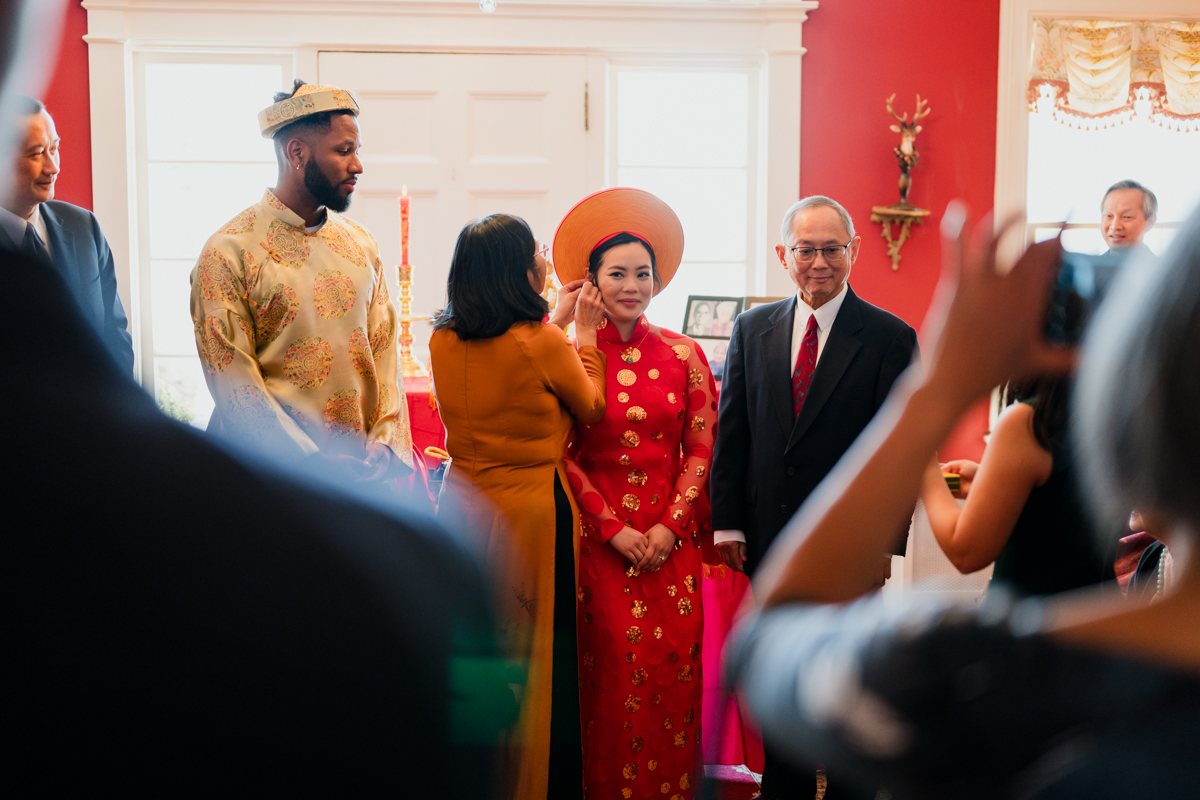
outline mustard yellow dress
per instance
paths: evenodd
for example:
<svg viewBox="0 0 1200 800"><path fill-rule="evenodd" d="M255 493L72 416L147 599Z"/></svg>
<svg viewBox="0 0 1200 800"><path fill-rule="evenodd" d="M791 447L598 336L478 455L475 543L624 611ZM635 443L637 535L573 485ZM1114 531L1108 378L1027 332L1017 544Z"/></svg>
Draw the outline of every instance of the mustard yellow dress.
<svg viewBox="0 0 1200 800"><path fill-rule="evenodd" d="M434 391L446 432L446 449L452 458L439 504L439 513L479 536L498 595L499 614L511 651L529 653L529 672L522 699L520 717L510 737L510 770L505 780L513 798L546 798L549 769L553 635L555 524L554 478L557 471L563 487L569 486L562 462L567 439L577 419L584 424L599 422L605 413L605 356L593 346L576 349L557 326L523 321L496 338L462 341L451 329L434 332L430 344ZM575 559L578 563L578 511L572 500Z"/></svg>

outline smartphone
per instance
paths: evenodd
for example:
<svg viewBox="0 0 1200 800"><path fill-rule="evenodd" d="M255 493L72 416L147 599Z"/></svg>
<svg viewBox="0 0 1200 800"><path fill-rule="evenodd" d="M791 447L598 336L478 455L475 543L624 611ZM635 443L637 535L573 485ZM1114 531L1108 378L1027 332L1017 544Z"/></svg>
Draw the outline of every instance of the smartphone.
<svg viewBox="0 0 1200 800"><path fill-rule="evenodd" d="M1086 327L1130 253L1129 248L1109 251L1100 255L1091 255L1062 251L1047 316L1046 337L1049 342L1064 345L1077 345L1083 337Z"/></svg>

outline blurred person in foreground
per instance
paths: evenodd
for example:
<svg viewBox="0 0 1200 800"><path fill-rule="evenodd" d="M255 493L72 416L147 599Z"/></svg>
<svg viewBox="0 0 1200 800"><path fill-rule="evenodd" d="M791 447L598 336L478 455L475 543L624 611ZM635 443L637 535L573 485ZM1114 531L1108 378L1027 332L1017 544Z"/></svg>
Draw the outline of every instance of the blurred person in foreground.
<svg viewBox="0 0 1200 800"><path fill-rule="evenodd" d="M433 384L451 458L439 504L439 515L475 531L495 580L501 618L510 651L530 655L519 720L505 740L514 761L500 788L503 796L531 800L579 797L583 790L575 611L578 512L568 492L563 457L568 436L575 422L599 422L605 411L605 355L597 349L596 328L603 320L603 305L596 287L578 280L563 286L553 319L543 322L549 307L542 297L548 268L545 251L522 218L498 213L467 224L459 234L449 272L446 307L434 317L430 347ZM574 320L579 349L568 340L563 329Z"/></svg>
<svg viewBox="0 0 1200 800"><path fill-rule="evenodd" d="M130 795L307 795L486 797L496 734L516 711L496 646L483 575L466 547L434 522L397 504L363 500L355 483L336 484L234 451L163 415L101 340L61 276L16 253L0 250L0 265L15 296L37 298L37 303L12 303L0 317L0 336L13 343L39 330L38 348L12 348L5 369L14 389L0 399L4 456L19 467L6 475L0 498L11 521L0 540L7 683L2 720L7 765L0 783L8 796L116 793ZM16 4L0 0L0 86L5 86L15 45L57 36L56 29L32 24L50 3ZM60 384L69 375L71 392L27 392Z"/></svg>
<svg viewBox="0 0 1200 800"><path fill-rule="evenodd" d="M23 95L15 98L19 114L12 171L6 198L0 206L0 247L18 251L29 261L57 272L72 292L85 316L123 369L132 374L134 359L131 336L127 329L127 320L117 289L117 280L112 252L94 214L75 205L55 200L55 185L59 172L61 141L51 115L40 101Z"/></svg>
<svg viewBox="0 0 1200 800"><path fill-rule="evenodd" d="M296 81L293 92L276 94L275 103L259 113L261 134L273 140L279 169L275 187L265 190L261 201L240 213L207 240L191 277L191 308L197 347L216 406L208 429L295 458L318 452L362 481L377 482L412 474L414 462L406 399L397 359L397 323L374 236L341 213L348 209L361 168L357 101L348 91Z"/></svg>
<svg viewBox="0 0 1200 800"><path fill-rule="evenodd" d="M1031 297L1048 297L1060 250L1056 240L1032 246L1007 276L997 272L991 235L964 236L965 211L952 203L942 224L949 267L930 315L932 354L924 375L914 368L904 376L878 417L794 519L760 573L755 589L762 611L742 623L729 652L729 670L768 737L795 757L817 757L842 766L865 786L886 785L894 798L1178 798L1194 796L1200 736L1200 574L1188 556L1200 542L1200 494L1194 456L1200 440L1194 409L1200 400L1195 366L1200 355L1200 211L1193 216L1162 262L1124 273L1090 328L1074 403L1076 441L1090 503L1111 520L1134 506L1154 509L1155 526L1176 552L1176 580L1170 593L1155 604L1135 604L1096 589L1015 604L993 592L979 609L914 596L890 603L872 595L874 565L870 552L890 540L895 523L908 516L929 459L967 409L1003 381L1068 372L1077 353L1052 347L1045 341L1046 304L1030 303Z"/></svg>
<svg viewBox="0 0 1200 800"><path fill-rule="evenodd" d="M588 196L566 214L555 235L556 269L564 282L584 276L600 290L606 319L598 334L598 346L608 362L606 411L602 421L577 426L567 461L568 477L583 520L579 547L580 701L586 727L583 740L587 796L596 800L618 800L626 791L640 797L666 793L676 800L691 800L700 782L703 685L701 650L704 630L701 552L697 522L708 478L717 413L716 386L698 342L650 323L644 314L653 297L676 276L684 249L684 231L674 211L655 195L633 188L612 188Z"/></svg>

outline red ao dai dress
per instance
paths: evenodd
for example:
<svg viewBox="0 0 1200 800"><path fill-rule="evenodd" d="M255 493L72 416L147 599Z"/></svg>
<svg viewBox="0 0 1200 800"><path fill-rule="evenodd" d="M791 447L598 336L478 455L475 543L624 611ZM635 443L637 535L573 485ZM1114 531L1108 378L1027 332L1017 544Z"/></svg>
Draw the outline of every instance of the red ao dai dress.
<svg viewBox="0 0 1200 800"><path fill-rule="evenodd" d="M651 325L642 316L628 342L623 342L612 323L598 331L598 347L606 355L607 411L600 423L579 426L566 463L569 480L581 510L577 603L585 793L590 800L660 797L664 800L691 800L702 768L700 743L702 610L701 605L701 555L693 512L708 479L717 418L716 387L705 357L693 339ZM626 524L643 533L659 522L676 533L675 547L659 571L636 572L630 562L606 542Z"/></svg>

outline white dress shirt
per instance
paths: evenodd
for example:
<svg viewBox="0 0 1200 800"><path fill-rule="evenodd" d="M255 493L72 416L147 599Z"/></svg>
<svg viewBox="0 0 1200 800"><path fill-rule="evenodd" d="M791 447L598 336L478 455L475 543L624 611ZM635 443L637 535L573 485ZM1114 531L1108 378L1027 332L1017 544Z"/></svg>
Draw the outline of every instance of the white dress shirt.
<svg viewBox="0 0 1200 800"><path fill-rule="evenodd" d="M36 204L32 213L27 219L18 216L0 206L0 224L13 240L17 249L21 248L27 227L32 226L48 254L50 250L45 221L40 212L40 204Z"/></svg>
<svg viewBox="0 0 1200 800"><path fill-rule="evenodd" d="M844 283L838 294L815 310L805 302L798 290L792 331L788 379L792 378L804 335L807 329L809 318L815 316L818 328L817 337L817 364L820 360L831 329L847 294L847 284ZM744 532L739 530L714 530L714 544L730 541L745 542Z"/></svg>
<svg viewBox="0 0 1200 800"><path fill-rule="evenodd" d="M45 220L40 213L40 203L35 206L32 214L28 220L29 224L32 225L42 244L48 253L52 256L49 243Z"/></svg>

